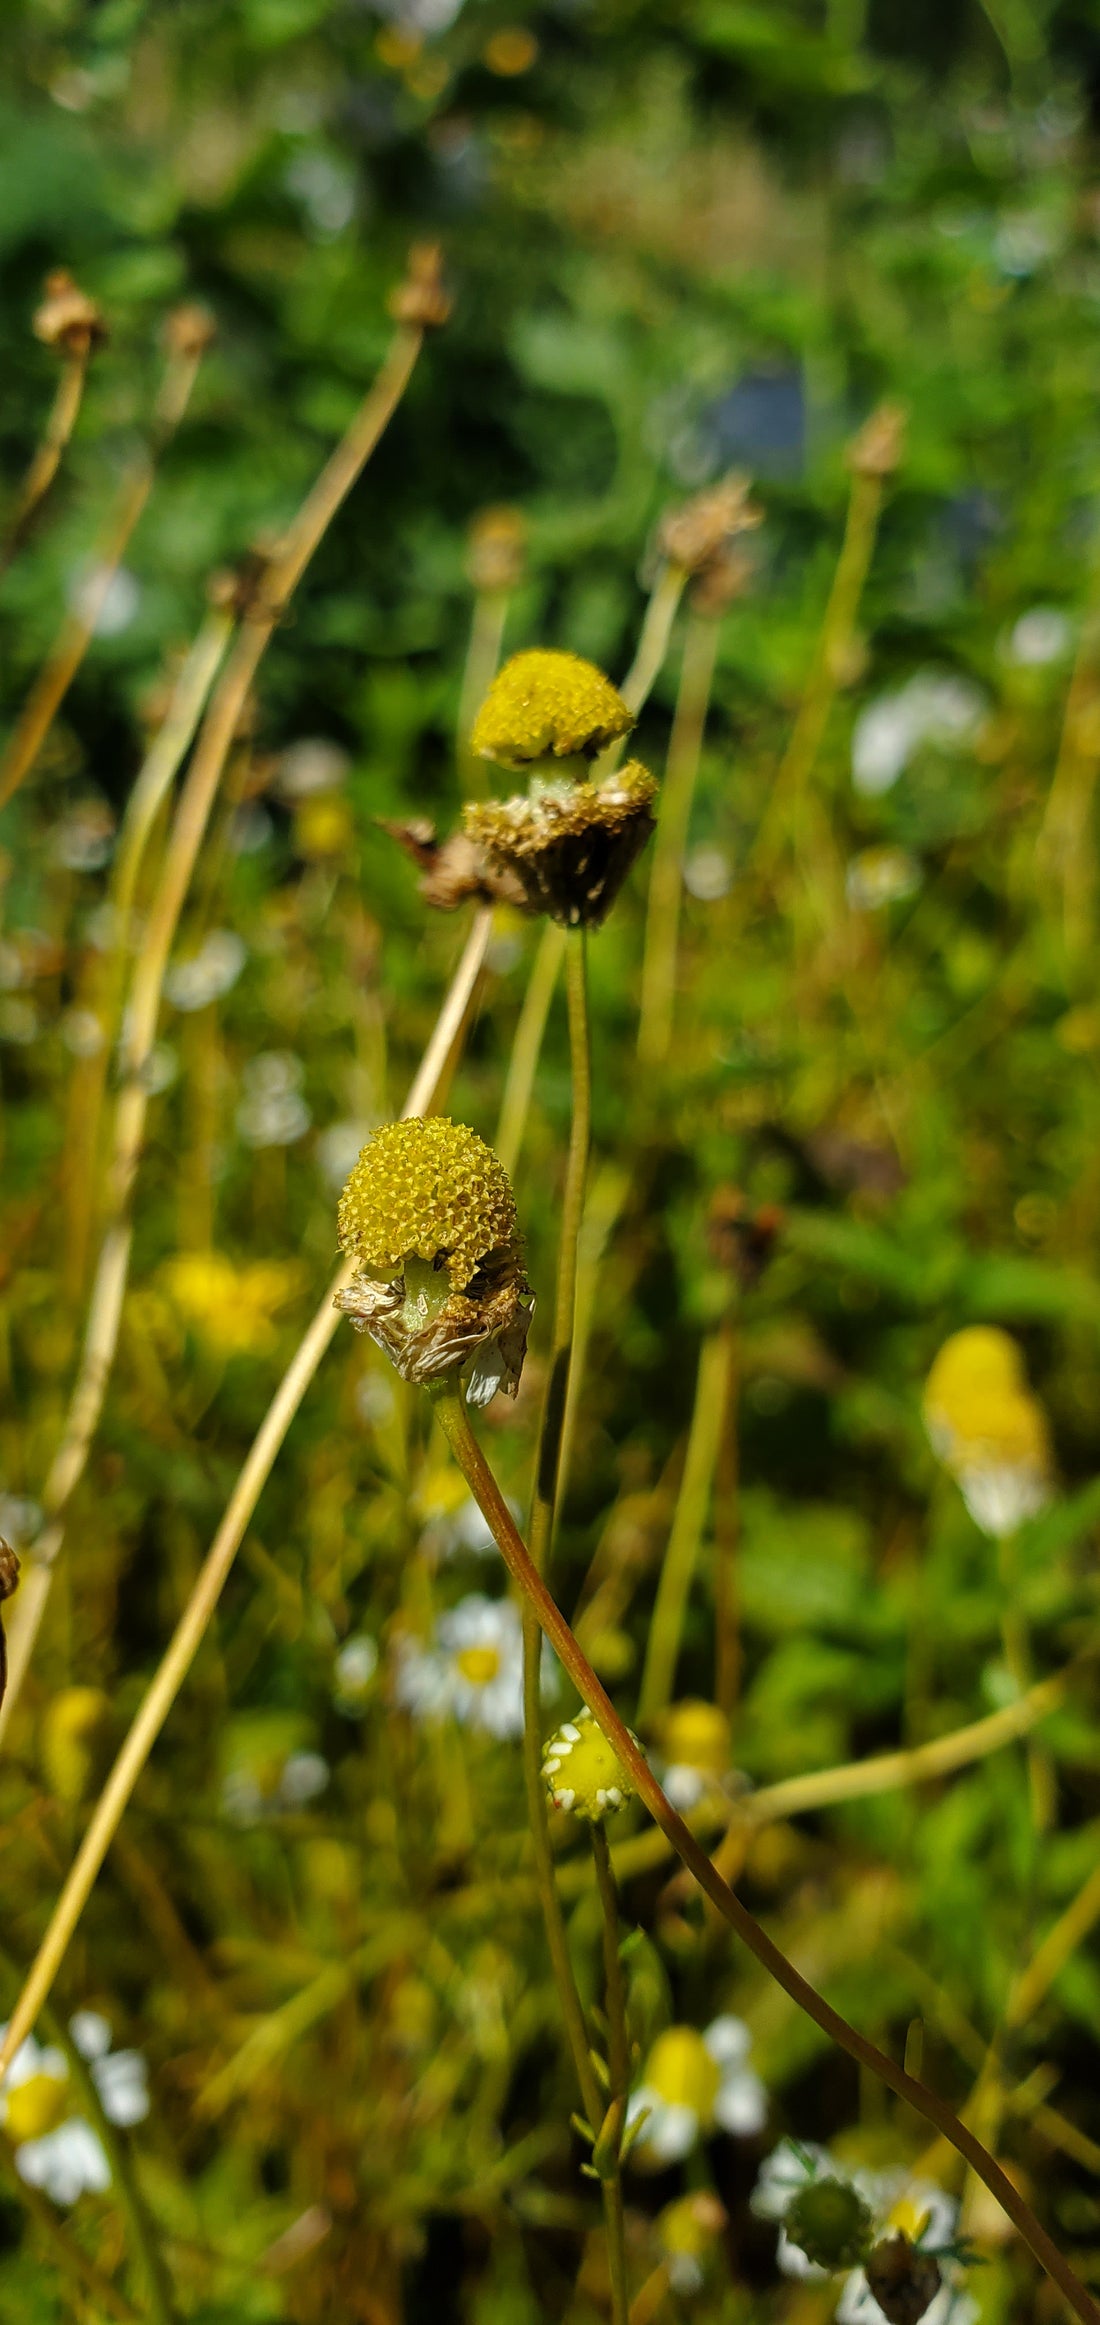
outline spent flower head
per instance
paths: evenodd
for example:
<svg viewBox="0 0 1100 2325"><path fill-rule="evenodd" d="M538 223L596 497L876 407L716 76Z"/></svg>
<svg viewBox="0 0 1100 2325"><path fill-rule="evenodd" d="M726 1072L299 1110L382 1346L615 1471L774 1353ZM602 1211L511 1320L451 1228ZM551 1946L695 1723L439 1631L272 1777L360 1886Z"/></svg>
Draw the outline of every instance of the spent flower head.
<svg viewBox="0 0 1100 2325"><path fill-rule="evenodd" d="M497 674L473 724L470 741L473 754L508 764L524 764L546 758L593 758L607 744L625 735L634 724L634 715L616 689L595 664L570 652L548 649L530 649L513 656Z"/></svg>
<svg viewBox="0 0 1100 2325"><path fill-rule="evenodd" d="M492 1150L471 1130L446 1118L411 1119L383 1126L367 1141L344 1187L339 1206L339 1241L359 1266L351 1287L337 1295L336 1305L382 1346L404 1378L422 1383L470 1368L467 1401L485 1404L499 1387L515 1396L524 1359L533 1296L522 1269L514 1196L506 1173Z"/></svg>
<svg viewBox="0 0 1100 2325"><path fill-rule="evenodd" d="M529 907L568 927L601 925L635 860L654 829L653 805L658 787L640 762L633 761L597 782L560 779L533 783L531 793L506 800L467 804L464 811L465 833L482 848L490 863L515 876Z"/></svg>
<svg viewBox="0 0 1100 2325"><path fill-rule="evenodd" d="M542 1773L555 1806L593 1824L623 1807L635 1794L634 1781L586 1705L552 1735L545 1746Z"/></svg>

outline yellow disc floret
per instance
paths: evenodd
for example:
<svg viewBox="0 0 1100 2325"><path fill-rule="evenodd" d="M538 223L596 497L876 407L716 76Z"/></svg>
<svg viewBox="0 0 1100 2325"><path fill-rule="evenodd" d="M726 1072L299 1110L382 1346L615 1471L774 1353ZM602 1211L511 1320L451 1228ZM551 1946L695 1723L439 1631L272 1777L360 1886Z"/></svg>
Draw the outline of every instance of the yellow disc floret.
<svg viewBox="0 0 1100 2325"><path fill-rule="evenodd" d="M593 663L565 651L535 649L514 655L497 675L473 725L470 745L475 754L510 764L523 764L546 757L594 756L608 743L626 734L634 723L634 716L613 685Z"/></svg>
<svg viewBox="0 0 1100 2325"><path fill-rule="evenodd" d="M365 1145L345 1185L339 1204L339 1242L367 1274L390 1279L412 1258L435 1264L444 1259L451 1291L463 1291L487 1255L507 1249L516 1238L516 1207L508 1175L490 1147L470 1129L446 1118L412 1119L383 1126Z"/></svg>
<svg viewBox="0 0 1100 2325"><path fill-rule="evenodd" d="M545 1748L542 1772L555 1805L585 1820L597 1823L608 1813L622 1808L635 1794L634 1781L586 1706L552 1735Z"/></svg>

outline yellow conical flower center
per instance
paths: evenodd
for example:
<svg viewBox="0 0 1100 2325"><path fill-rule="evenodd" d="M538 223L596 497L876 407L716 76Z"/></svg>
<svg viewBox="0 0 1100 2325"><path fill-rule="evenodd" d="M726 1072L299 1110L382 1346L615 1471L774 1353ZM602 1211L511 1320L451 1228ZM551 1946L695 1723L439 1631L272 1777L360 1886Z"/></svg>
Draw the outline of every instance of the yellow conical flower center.
<svg viewBox="0 0 1100 2325"><path fill-rule="evenodd" d="M1024 1467L1043 1473L1050 1461L1048 1430L1042 1407L1027 1387L1021 1352L1008 1335L992 1327L971 1327L952 1336L941 1349L931 1369L925 1391L924 1415L935 1449L948 1466L956 1470L982 1463Z"/></svg>
<svg viewBox="0 0 1100 2325"><path fill-rule="evenodd" d="M614 686L593 663L568 652L538 649L514 655L497 675L472 727L470 742L473 753L508 763L524 763L547 757L594 756L603 746L628 732L635 719Z"/></svg>
<svg viewBox="0 0 1100 2325"><path fill-rule="evenodd" d="M697 2030L684 2026L675 2026L664 2031L653 2043L642 2080L665 2104L689 2108L704 2125L711 2122L721 2080L720 2067L708 2052Z"/></svg>
<svg viewBox="0 0 1100 2325"><path fill-rule="evenodd" d="M35 2140L51 2131L66 2118L70 2110L67 2081L45 2072L38 2072L29 2077L6 2096L5 2128L14 2144Z"/></svg>
<svg viewBox="0 0 1100 2325"><path fill-rule="evenodd" d="M715 1776L723 1774L729 1766L730 1754L729 1721L719 1707L701 1700L686 1700L669 1708L664 1721L661 1738L664 1755L668 1763L686 1766Z"/></svg>
<svg viewBox="0 0 1100 2325"><path fill-rule="evenodd" d="M586 1706L552 1736L545 1747L542 1772L556 1805L592 1822L609 1812L620 1809L635 1793L632 1778Z"/></svg>
<svg viewBox="0 0 1100 2325"><path fill-rule="evenodd" d="M487 1645L469 1647L458 1651L455 1657L456 1666L463 1678L473 1685L480 1687L490 1684L499 1674L501 1658L497 1648Z"/></svg>
<svg viewBox="0 0 1100 2325"><path fill-rule="evenodd" d="M367 1271L384 1277L394 1275L410 1257L440 1266L441 1275L452 1291L463 1291L487 1254L507 1248L516 1236L516 1208L508 1176L491 1148L471 1130L446 1118L412 1119L381 1127L363 1149L345 1185L339 1204L339 1237L342 1248L353 1255Z"/></svg>

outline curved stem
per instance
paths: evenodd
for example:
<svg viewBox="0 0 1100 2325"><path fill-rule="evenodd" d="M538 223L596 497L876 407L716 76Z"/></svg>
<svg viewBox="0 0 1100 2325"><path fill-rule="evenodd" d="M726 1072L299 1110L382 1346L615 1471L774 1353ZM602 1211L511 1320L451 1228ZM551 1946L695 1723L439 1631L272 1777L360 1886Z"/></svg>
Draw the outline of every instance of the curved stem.
<svg viewBox="0 0 1100 2325"><path fill-rule="evenodd" d="M254 1509L294 1415L336 1329L335 1294L350 1282L355 1266L347 1261L335 1275L281 1382L250 1451L176 1630L138 1711L94 1811L0 2045L0 2080L47 1998L133 1790L201 1642ZM437 1081L474 994L491 931L491 911L483 910L475 917L461 960L402 1113L406 1117L430 1111Z"/></svg>
<svg viewBox="0 0 1100 2325"><path fill-rule="evenodd" d="M606 2014L609 2040L608 2061L611 2104L618 2102L624 2116L629 2087L630 2068L624 1984L619 1946L618 1903L606 1834L601 1823L593 1822L589 1827L597 1884L601 1902ZM627 2325L629 2309L623 2210L621 2155L616 2151L605 2186L608 2222L608 2252L611 2281L613 2325Z"/></svg>
<svg viewBox="0 0 1100 2325"><path fill-rule="evenodd" d="M65 356L43 435L26 475L7 534L0 551L0 576L6 571L26 539L53 482L76 423L83 397L91 351L91 339Z"/></svg>
<svg viewBox="0 0 1100 2325"><path fill-rule="evenodd" d="M982 2179L1083 2325L1100 2325L1100 2309L1005 2172L970 2129L938 2095L906 2071L840 2015L794 1966L723 1880L654 1777L646 1759L624 1725L535 1568L471 1428L464 1404L453 1380L443 1380L431 1391L437 1415L517 1586L535 1607L540 1625L633 1782L636 1791L710 1901L776 1983L825 2034L939 2131Z"/></svg>

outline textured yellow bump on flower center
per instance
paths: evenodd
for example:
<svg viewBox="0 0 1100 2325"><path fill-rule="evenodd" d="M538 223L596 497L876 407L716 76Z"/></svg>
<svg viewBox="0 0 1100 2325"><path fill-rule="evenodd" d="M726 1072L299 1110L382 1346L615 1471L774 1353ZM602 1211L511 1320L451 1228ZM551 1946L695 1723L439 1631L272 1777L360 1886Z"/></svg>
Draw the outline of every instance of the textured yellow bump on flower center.
<svg viewBox="0 0 1100 2325"><path fill-rule="evenodd" d="M555 1805L588 1821L597 1822L607 1813L620 1809L635 1793L633 1781L589 1709L584 1708L550 1738L545 1748L542 1771Z"/></svg>
<svg viewBox="0 0 1100 2325"><path fill-rule="evenodd" d="M459 1651L455 1657L456 1666L462 1677L474 1686L482 1687L491 1683L499 1674L501 1658L498 1650L491 1646L473 1646Z"/></svg>
<svg viewBox="0 0 1100 2325"><path fill-rule="evenodd" d="M30 2076L6 2096L5 2127L13 2143L18 2144L43 2137L65 2119L69 2111L69 2096L66 2082L50 2074L40 2072Z"/></svg>
<svg viewBox="0 0 1100 2325"><path fill-rule="evenodd" d="M444 1258L450 1289L462 1292L489 1253L507 1248L516 1237L516 1207L507 1173L489 1146L469 1128L435 1116L427 1120L414 1118L384 1126L367 1142L347 1180L339 1203L339 1242L367 1273L386 1279L395 1275L411 1257L433 1264Z"/></svg>
<svg viewBox="0 0 1100 2325"><path fill-rule="evenodd" d="M665 2105L689 2108L704 2125L710 2124L721 2081L721 2070L710 2054L697 2030L686 2026L674 2026L663 2031L654 2042L645 2067L643 2082Z"/></svg>
<svg viewBox="0 0 1100 2325"><path fill-rule="evenodd" d="M730 1732L728 1719L718 1706L699 1699L687 1699L667 1710L661 1732L661 1743L665 1758L671 1764L684 1766L717 1776L726 1772L730 1762Z"/></svg>
<svg viewBox="0 0 1100 2325"><path fill-rule="evenodd" d="M626 734L634 723L634 716L614 686L594 664L569 652L537 649L514 655L497 675L473 724L470 747L478 755L507 763L524 763L546 757L593 756L607 744Z"/></svg>

